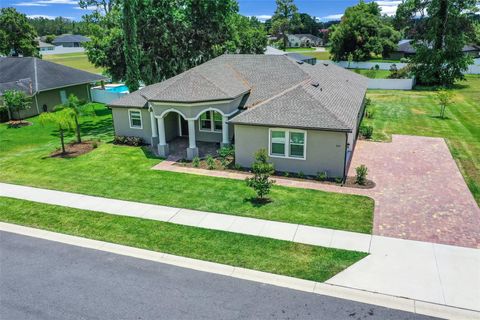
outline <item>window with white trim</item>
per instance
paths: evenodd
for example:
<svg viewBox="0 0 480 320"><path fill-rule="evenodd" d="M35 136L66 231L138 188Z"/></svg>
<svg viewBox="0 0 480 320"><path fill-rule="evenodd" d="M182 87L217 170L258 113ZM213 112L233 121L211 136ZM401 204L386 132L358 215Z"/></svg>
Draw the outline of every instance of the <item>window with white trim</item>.
<svg viewBox="0 0 480 320"><path fill-rule="evenodd" d="M270 141L269 148L269 155L272 157L292 158L297 159L306 159L306 132L301 130L275 129L269 129L269 140Z"/></svg>
<svg viewBox="0 0 480 320"><path fill-rule="evenodd" d="M141 111L137 110L129 110L129 116L130 128L141 129L142 129L142 122Z"/></svg>
<svg viewBox="0 0 480 320"><path fill-rule="evenodd" d="M211 110L204 112L200 117L200 128L199 126L200 131L215 132L221 132L223 127L223 119L222 115L218 112Z"/></svg>

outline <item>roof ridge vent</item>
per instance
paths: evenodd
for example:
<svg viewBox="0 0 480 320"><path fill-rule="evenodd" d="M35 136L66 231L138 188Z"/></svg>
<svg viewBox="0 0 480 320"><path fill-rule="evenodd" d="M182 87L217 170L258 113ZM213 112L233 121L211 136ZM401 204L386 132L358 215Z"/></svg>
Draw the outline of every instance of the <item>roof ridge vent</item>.
<svg viewBox="0 0 480 320"><path fill-rule="evenodd" d="M323 65L327 67L328 66L330 65L327 63L323 63Z"/></svg>
<svg viewBox="0 0 480 320"><path fill-rule="evenodd" d="M298 60L296 60L296 61L297 63L301 65L305 62Z"/></svg>
<svg viewBox="0 0 480 320"><path fill-rule="evenodd" d="M319 88L319 82L315 81L313 82L311 82L311 84L312 86L317 88L318 86Z"/></svg>

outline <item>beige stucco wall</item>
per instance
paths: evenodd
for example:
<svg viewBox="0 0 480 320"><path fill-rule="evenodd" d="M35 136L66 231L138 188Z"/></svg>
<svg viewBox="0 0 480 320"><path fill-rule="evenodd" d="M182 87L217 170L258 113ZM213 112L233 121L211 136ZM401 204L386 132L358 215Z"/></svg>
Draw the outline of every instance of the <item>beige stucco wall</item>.
<svg viewBox="0 0 480 320"><path fill-rule="evenodd" d="M52 111L54 107L62 103L61 100L60 93L63 89L66 93L67 99L70 94L74 94L81 100L90 101L89 94L89 84L81 84L83 85L78 85L40 92L35 96L31 98L31 105L30 109L24 110L20 112L21 118L26 118L34 116L40 113L44 112L44 104L48 112ZM13 118L17 117L15 113ZM38 103L38 110L37 107L37 101Z"/></svg>
<svg viewBox="0 0 480 320"><path fill-rule="evenodd" d="M307 130L307 141L306 160L281 158L270 158L271 162L275 165L275 170L290 172L302 172L307 175L315 175L319 172L326 171L330 177L343 177L344 169L345 146L346 140L345 133L324 131ZM269 146L269 128L258 126L235 125L235 145L236 163L244 167L250 167L254 160L254 153L262 148L268 150Z"/></svg>
<svg viewBox="0 0 480 320"><path fill-rule="evenodd" d="M146 109L132 108L118 108L112 107L112 114L114 126L115 135L124 136L132 136L139 137L143 139L145 143L150 144L152 143L151 126L150 112ZM136 110L140 110L142 119L142 129L134 128L130 128L130 121L128 111L129 109Z"/></svg>

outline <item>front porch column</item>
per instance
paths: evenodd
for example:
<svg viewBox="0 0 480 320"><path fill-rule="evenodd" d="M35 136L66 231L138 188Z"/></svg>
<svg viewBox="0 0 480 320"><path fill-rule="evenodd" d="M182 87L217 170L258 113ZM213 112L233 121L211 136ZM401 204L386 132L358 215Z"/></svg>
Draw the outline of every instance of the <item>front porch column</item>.
<svg viewBox="0 0 480 320"><path fill-rule="evenodd" d="M227 123L228 119L228 117L226 116L222 116L222 147L230 145L229 136L229 128Z"/></svg>
<svg viewBox="0 0 480 320"><path fill-rule="evenodd" d="M151 128L151 132L152 138L151 145L153 146L157 144L158 144L158 130L157 121L155 118L153 111L150 111Z"/></svg>
<svg viewBox="0 0 480 320"><path fill-rule="evenodd" d="M157 122L159 138L158 151L159 156L162 157L166 158L168 156L169 152L169 147L167 143L166 144L165 126L164 119L162 116L161 118L157 118Z"/></svg>
<svg viewBox="0 0 480 320"><path fill-rule="evenodd" d="M189 148L187 148L187 160L192 160L193 158L198 156L198 149L196 145L195 128L195 120L191 119L188 119L188 124L189 144Z"/></svg>

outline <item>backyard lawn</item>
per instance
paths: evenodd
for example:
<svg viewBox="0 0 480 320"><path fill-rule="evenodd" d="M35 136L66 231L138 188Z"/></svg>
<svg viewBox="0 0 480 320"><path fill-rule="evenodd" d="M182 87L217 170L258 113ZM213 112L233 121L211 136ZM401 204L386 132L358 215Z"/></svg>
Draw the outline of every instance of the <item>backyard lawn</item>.
<svg viewBox="0 0 480 320"><path fill-rule="evenodd" d="M350 69L350 71L354 71L354 72L365 76L369 78L376 79L387 79L391 72L388 70L380 70L360 69Z"/></svg>
<svg viewBox="0 0 480 320"><path fill-rule="evenodd" d="M79 53L53 54L54 55L43 55L42 59L60 64L85 71L98 74L102 74L102 69L94 66L88 61L86 53L81 52Z"/></svg>
<svg viewBox="0 0 480 320"><path fill-rule="evenodd" d="M367 233L371 233L374 201L366 197L275 186L271 194L272 202L262 206L249 200L255 195L242 181L152 170L151 167L160 162L145 148L112 145L112 119L110 110L101 105L96 105L96 116L83 118L82 130L85 138L99 138L103 141L98 147L89 153L73 159L53 158L49 157L50 153L60 146L55 127L39 125L37 117L29 119L34 125L17 129L10 129L3 123L0 127L0 181L10 183L40 187L156 204L237 215ZM73 134L67 140L73 140Z"/></svg>
<svg viewBox="0 0 480 320"><path fill-rule="evenodd" d="M439 118L439 108L434 91L428 89L409 91L394 91L372 90L368 91L368 97L372 99L373 103L371 107L374 111L374 119L365 119L364 123L374 126L373 139L387 141L391 139L391 134L421 135L425 136L444 137L457 164L478 204L480 204L480 75L467 75L467 81L459 83L456 87L450 90L454 93L454 104L447 108L447 118L443 120ZM445 183L448 183L449 173L445 171Z"/></svg>
<svg viewBox="0 0 480 320"><path fill-rule="evenodd" d="M285 51L288 52L302 52L313 51L317 50L315 48L305 47L292 47L290 48L286 48Z"/></svg>
<svg viewBox="0 0 480 320"><path fill-rule="evenodd" d="M368 254L357 252L312 246L254 236L245 235L178 225L157 221L120 216L43 204L7 198L0 198L0 220L13 223L83 237L178 255L230 265L317 281L324 281L366 256Z"/></svg>

